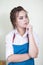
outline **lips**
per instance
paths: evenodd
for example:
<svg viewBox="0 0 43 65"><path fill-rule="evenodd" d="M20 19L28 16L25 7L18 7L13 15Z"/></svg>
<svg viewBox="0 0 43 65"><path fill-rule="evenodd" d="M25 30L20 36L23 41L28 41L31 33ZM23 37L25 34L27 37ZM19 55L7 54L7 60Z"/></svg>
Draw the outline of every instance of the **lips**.
<svg viewBox="0 0 43 65"><path fill-rule="evenodd" d="M27 25L29 23L23 23Z"/></svg>

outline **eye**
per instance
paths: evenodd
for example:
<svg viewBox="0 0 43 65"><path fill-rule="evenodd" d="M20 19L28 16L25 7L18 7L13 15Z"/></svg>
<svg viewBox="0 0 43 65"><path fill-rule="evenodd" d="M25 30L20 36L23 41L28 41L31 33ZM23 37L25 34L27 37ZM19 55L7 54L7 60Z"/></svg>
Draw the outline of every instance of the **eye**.
<svg viewBox="0 0 43 65"><path fill-rule="evenodd" d="M18 19L23 19L23 16L22 16Z"/></svg>

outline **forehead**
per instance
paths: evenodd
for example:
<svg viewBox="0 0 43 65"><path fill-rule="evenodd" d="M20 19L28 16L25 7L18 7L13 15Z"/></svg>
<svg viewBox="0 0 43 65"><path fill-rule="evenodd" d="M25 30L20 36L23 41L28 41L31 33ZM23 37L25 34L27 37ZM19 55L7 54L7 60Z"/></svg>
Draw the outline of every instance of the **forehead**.
<svg viewBox="0 0 43 65"><path fill-rule="evenodd" d="M17 15L18 17L23 16L24 16L28 13L27 12L22 10L23 11L18 12Z"/></svg>

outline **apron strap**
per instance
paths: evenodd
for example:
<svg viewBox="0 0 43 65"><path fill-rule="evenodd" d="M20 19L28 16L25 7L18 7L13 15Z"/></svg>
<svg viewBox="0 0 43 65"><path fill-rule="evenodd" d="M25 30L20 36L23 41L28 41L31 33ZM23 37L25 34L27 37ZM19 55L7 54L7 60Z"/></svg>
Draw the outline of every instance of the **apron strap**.
<svg viewBox="0 0 43 65"><path fill-rule="evenodd" d="M12 44L14 42L15 36L15 32L12 39Z"/></svg>
<svg viewBox="0 0 43 65"><path fill-rule="evenodd" d="M13 44L15 37L15 32L13 36L12 42ZM29 35L27 33L27 37L29 43Z"/></svg>
<svg viewBox="0 0 43 65"><path fill-rule="evenodd" d="M27 37L29 43L29 35L27 33Z"/></svg>

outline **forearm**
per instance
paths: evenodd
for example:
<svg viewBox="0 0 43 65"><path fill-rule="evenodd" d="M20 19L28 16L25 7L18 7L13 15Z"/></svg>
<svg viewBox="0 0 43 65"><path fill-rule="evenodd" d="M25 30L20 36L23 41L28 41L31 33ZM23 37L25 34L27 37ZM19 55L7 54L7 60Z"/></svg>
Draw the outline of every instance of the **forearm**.
<svg viewBox="0 0 43 65"><path fill-rule="evenodd" d="M31 56L31 57L36 58L38 54L38 48L35 41L33 34L34 33L29 33L29 52Z"/></svg>
<svg viewBox="0 0 43 65"><path fill-rule="evenodd" d="M9 61L7 62L20 62L30 59L30 55L28 54L14 54L10 56L9 56L7 60Z"/></svg>

